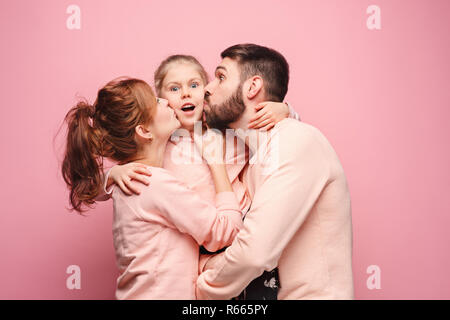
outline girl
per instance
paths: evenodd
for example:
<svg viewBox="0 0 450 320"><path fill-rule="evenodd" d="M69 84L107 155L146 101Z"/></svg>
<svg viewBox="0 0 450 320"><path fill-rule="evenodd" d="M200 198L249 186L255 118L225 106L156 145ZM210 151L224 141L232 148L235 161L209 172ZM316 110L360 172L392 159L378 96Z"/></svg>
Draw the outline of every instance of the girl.
<svg viewBox="0 0 450 320"><path fill-rule="evenodd" d="M92 106L84 102L79 103L69 111L65 118L68 125L67 146L62 168L63 177L70 189L70 202L75 210L82 212L82 204L92 204L102 183L103 156L121 164L135 163L152 172L152 186L144 189L140 195L127 196L118 188L112 187L112 196L114 203L113 233L117 262L120 272L117 282L116 298L121 299L194 299L199 257L198 245L202 245L212 252L230 244L242 224L242 216L224 166L201 149L202 156L208 159L216 193L216 206L205 200L180 182L162 167L166 147L169 137L181 125L173 110L167 106L167 100L157 100L150 86L141 79L119 79L110 82L99 91L95 102Z"/></svg>

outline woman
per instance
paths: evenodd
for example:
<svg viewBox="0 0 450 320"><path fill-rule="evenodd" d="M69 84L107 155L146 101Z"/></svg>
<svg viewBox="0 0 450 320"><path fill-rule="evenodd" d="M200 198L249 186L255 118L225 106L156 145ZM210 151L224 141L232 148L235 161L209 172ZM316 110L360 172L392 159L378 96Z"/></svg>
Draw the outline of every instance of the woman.
<svg viewBox="0 0 450 320"><path fill-rule="evenodd" d="M173 110L167 106L167 101L162 99L157 100L150 86L142 80L122 78L110 82L99 91L95 102L92 106L84 102L79 103L69 111L65 118L68 125L67 146L62 169L63 176L70 189L70 201L74 209L82 213L82 204L92 204L97 196L103 180L103 157L108 158L120 164L137 163L151 170L150 185L138 195L126 196L120 188L113 187L114 212L113 231L117 262L120 272L117 282L116 298L121 299L195 299L195 285L198 273L199 244L212 252L230 244L242 224L242 216L223 162L213 158L208 161L215 185L216 197L216 207L205 201L162 167L166 145L171 135L180 125ZM202 151L202 155L208 159L209 155Z"/></svg>

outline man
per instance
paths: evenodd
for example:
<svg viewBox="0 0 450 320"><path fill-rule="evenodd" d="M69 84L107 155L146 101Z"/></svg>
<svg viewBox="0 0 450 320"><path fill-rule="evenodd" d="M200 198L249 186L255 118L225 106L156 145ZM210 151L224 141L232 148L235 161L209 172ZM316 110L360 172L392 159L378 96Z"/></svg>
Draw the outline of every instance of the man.
<svg viewBox="0 0 450 320"><path fill-rule="evenodd" d="M255 115L254 106L263 101L283 101L287 92L289 77L289 68L284 56L272 49L252 44L234 45L221 53L222 61L215 71L215 79L205 87L206 100L205 117L210 127L221 129L230 128L236 130L236 134L244 140L256 161L251 159L241 175L252 199L252 205L245 217L244 225L229 248L209 260L204 259L200 266L202 272L197 281L197 298L202 299L229 299L237 296L256 278L277 267L280 283L277 299L353 299L352 252L352 230L350 196L344 172L336 153L321 132L310 125L291 119L282 120L272 130L269 136L255 137L257 130L246 131L250 119ZM266 281L264 285L273 286L273 281Z"/></svg>

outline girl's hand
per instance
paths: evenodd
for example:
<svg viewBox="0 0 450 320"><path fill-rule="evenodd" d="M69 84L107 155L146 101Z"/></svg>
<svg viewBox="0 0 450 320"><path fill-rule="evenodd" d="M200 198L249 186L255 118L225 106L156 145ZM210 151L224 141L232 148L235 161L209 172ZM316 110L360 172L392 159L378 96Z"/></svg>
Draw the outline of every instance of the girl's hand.
<svg viewBox="0 0 450 320"><path fill-rule="evenodd" d="M194 142L203 158L208 163L214 183L216 193L227 192L231 192L233 191L226 168L224 158L226 140L221 132L216 129L207 129L205 133L202 135L194 133Z"/></svg>
<svg viewBox="0 0 450 320"><path fill-rule="evenodd" d="M149 182L146 176L152 176L146 165L138 163L131 162L123 165L115 165L111 170L109 176L120 188L125 194L130 195L133 193L140 195L140 190L134 186L130 182L131 180L135 180L140 182L146 185L149 185Z"/></svg>
<svg viewBox="0 0 450 320"><path fill-rule="evenodd" d="M214 164L224 164L225 140L222 134L219 130L215 129L207 129L203 135L195 134L194 132L194 141L200 153L209 165Z"/></svg>
<svg viewBox="0 0 450 320"><path fill-rule="evenodd" d="M275 124L289 116L289 109L288 105L284 103L272 102L263 102L254 107L257 112L253 118L249 122L248 128L255 129L260 129L264 131L267 131L273 128Z"/></svg>

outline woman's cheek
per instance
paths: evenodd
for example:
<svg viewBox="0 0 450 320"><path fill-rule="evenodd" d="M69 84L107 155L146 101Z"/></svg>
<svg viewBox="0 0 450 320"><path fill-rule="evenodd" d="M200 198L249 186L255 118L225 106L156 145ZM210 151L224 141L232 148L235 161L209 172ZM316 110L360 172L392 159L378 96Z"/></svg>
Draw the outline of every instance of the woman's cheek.
<svg viewBox="0 0 450 320"><path fill-rule="evenodd" d="M165 93L162 98L168 100L168 104L171 108L175 109L177 104L178 104L178 101L176 97L173 93L169 92L167 93L166 91L166 95Z"/></svg>

